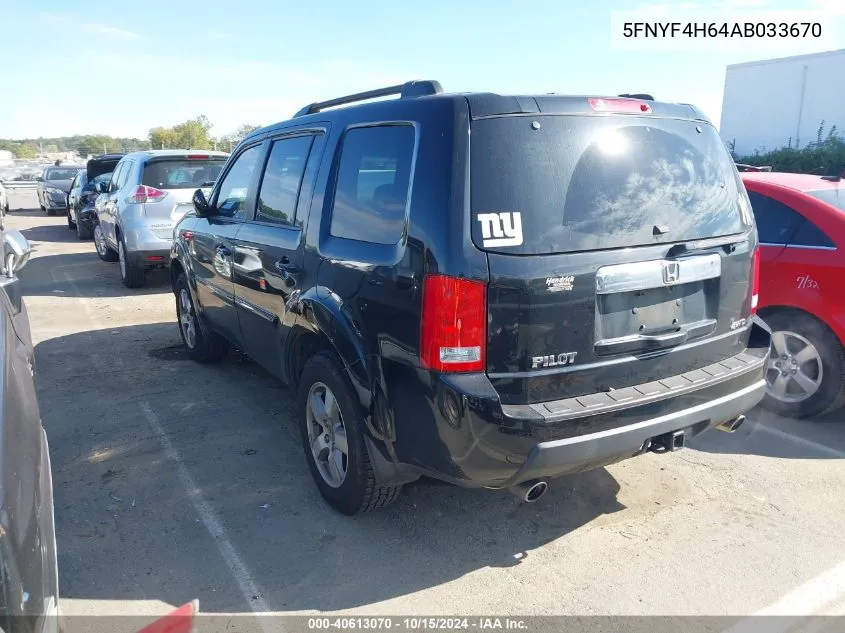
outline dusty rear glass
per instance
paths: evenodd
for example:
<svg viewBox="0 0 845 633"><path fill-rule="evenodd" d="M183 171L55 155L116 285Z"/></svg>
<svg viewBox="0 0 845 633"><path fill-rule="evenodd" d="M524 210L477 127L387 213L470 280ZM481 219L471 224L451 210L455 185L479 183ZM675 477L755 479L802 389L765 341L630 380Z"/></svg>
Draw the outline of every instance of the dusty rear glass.
<svg viewBox="0 0 845 633"><path fill-rule="evenodd" d="M195 159L179 158L155 161L147 163L144 167L142 184L160 189L192 189L200 188L216 180L225 162L225 156L215 159Z"/></svg>
<svg viewBox="0 0 845 633"><path fill-rule="evenodd" d="M471 195L473 242L490 250L528 254L557 253L617 248L682 241L740 233L749 226L741 211L739 183L730 156L714 128L703 123L682 120L621 116L561 116L501 117L472 122L471 140ZM520 213L522 244L486 247L479 215ZM513 229L514 218L505 216L505 230Z"/></svg>

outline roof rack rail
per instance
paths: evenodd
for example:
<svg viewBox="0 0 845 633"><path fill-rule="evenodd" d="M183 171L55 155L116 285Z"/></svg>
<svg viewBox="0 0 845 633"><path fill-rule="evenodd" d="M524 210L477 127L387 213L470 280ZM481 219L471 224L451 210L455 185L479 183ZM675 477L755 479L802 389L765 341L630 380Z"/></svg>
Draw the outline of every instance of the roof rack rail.
<svg viewBox="0 0 845 633"><path fill-rule="evenodd" d="M651 101L655 100L653 96L649 94L643 93L626 94L621 94L617 96L624 98L631 98Z"/></svg>
<svg viewBox="0 0 845 633"><path fill-rule="evenodd" d="M409 98L439 94L443 91L440 82L433 80L415 80L401 84L340 97L321 102L315 102L304 107L295 114L294 118L320 112L326 108L398 94L402 98Z"/></svg>

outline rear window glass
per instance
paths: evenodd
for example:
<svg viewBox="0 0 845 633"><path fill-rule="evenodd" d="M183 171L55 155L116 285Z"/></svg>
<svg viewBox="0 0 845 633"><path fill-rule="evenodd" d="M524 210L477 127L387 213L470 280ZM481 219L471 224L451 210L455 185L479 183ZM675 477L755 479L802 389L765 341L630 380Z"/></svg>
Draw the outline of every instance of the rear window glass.
<svg viewBox="0 0 845 633"><path fill-rule="evenodd" d="M842 210L845 210L845 189L839 187L813 191L807 191L808 195L810 195Z"/></svg>
<svg viewBox="0 0 845 633"><path fill-rule="evenodd" d="M77 168L50 168L45 171L44 180L71 180L75 177L79 170L78 166Z"/></svg>
<svg viewBox="0 0 845 633"><path fill-rule="evenodd" d="M161 189L194 189L206 186L216 180L225 162L222 158L218 160L205 160L176 158L171 160L159 160L145 164L143 173L142 184Z"/></svg>
<svg viewBox="0 0 845 633"><path fill-rule="evenodd" d="M710 125L688 121L634 117L573 116L497 117L473 122L471 140L471 196L473 241L479 246L514 253L537 254L596 250L682 241L740 233L750 226L751 218L742 215L739 182L730 156L715 130Z"/></svg>

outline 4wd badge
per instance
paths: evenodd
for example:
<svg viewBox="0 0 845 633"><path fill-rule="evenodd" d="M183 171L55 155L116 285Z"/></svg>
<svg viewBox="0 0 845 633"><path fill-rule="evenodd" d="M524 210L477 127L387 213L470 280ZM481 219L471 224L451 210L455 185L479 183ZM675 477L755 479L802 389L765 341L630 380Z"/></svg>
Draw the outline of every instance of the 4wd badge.
<svg viewBox="0 0 845 633"><path fill-rule="evenodd" d="M490 213L478 214L477 218L481 225L483 246L487 247L504 246L520 246L523 242L523 235L521 217L520 212L502 212L500 213Z"/></svg>

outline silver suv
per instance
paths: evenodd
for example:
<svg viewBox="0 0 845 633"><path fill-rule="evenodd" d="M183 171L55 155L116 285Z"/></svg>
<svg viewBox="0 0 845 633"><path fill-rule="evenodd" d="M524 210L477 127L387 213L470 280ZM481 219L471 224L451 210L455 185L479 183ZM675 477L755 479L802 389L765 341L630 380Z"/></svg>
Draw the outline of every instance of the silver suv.
<svg viewBox="0 0 845 633"><path fill-rule="evenodd" d="M192 196L197 189L204 189L209 192L228 156L225 152L190 150L161 150L130 153L122 158L115 168L110 181L102 184L96 206L97 216L94 227L94 241L98 255L105 261L119 261L121 278L125 286L135 288L144 284L146 270L168 266L173 227L192 207Z"/></svg>

